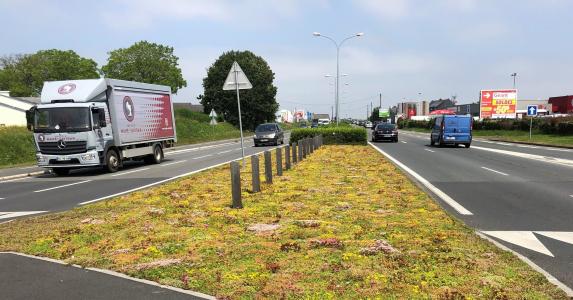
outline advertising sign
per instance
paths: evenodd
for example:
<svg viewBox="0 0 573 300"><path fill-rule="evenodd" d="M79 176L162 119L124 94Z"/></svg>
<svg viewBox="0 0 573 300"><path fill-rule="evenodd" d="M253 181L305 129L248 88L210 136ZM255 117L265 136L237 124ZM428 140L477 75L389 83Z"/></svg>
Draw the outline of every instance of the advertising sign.
<svg viewBox="0 0 573 300"><path fill-rule="evenodd" d="M389 118L390 116L389 110L387 109L380 109L379 112L379 118Z"/></svg>
<svg viewBox="0 0 573 300"><path fill-rule="evenodd" d="M493 119L506 118L516 118L517 90L513 89L506 90L482 90L480 93L480 118L489 118Z"/></svg>

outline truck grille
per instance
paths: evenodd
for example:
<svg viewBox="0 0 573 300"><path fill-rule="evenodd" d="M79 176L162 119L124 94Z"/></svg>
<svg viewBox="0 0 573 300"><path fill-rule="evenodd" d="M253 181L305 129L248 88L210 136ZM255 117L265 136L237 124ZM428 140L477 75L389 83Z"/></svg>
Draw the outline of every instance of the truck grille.
<svg viewBox="0 0 573 300"><path fill-rule="evenodd" d="M60 155L75 154L82 153L86 152L86 148L87 142L85 141L67 141L64 147L59 148L58 146L59 142L48 142L38 143L40 150L41 154Z"/></svg>

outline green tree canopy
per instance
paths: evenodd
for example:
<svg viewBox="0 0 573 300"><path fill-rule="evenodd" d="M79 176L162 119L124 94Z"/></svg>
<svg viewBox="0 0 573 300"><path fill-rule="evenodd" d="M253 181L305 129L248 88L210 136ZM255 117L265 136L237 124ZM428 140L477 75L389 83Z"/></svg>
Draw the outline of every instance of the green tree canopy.
<svg viewBox="0 0 573 300"><path fill-rule="evenodd" d="M238 111L236 95L235 91L225 91L222 89L227 76L232 66L234 61L237 61L253 86L253 88L248 90L240 90L240 96L243 128L253 130L258 124L275 120L275 115L278 110L278 104L276 101L277 88L273 85L274 74L265 60L261 57L249 51L230 51L224 53L211 65L207 71L207 77L203 79L204 94L198 97L206 113L213 109L224 116L225 120L238 127Z"/></svg>
<svg viewBox="0 0 573 300"><path fill-rule="evenodd" d="M25 54L5 56L0 59L0 89L9 90L12 96L40 96L44 81L51 81L81 79L90 79L99 78L99 74L97 70L97 63L91 59L81 57L72 50L63 51L63 50L52 49L50 50L42 50L32 54Z"/></svg>
<svg viewBox="0 0 573 300"><path fill-rule="evenodd" d="M178 66L178 62L179 58L173 54L174 48L145 41L140 41L127 48L122 48L110 51L107 64L101 68L106 76L110 78L164 85L170 86L174 94L181 88L187 86L187 82L183 78L181 70Z"/></svg>

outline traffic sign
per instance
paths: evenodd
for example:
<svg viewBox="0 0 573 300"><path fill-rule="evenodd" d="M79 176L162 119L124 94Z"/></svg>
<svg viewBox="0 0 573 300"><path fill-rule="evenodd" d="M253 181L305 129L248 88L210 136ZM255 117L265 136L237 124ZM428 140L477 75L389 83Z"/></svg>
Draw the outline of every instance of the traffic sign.
<svg viewBox="0 0 573 300"><path fill-rule="evenodd" d="M530 116L537 116L538 112L538 106L536 105L528 105L527 108L527 115Z"/></svg>
<svg viewBox="0 0 573 300"><path fill-rule="evenodd" d="M224 83L223 90L249 89L251 89L252 85L239 65L236 61L233 64L231 69Z"/></svg>
<svg viewBox="0 0 573 300"><path fill-rule="evenodd" d="M217 125L217 122L215 118L212 118L210 122L210 125Z"/></svg>
<svg viewBox="0 0 573 300"><path fill-rule="evenodd" d="M215 113L214 109L212 109L209 115L211 118L216 118L217 116L216 111Z"/></svg>

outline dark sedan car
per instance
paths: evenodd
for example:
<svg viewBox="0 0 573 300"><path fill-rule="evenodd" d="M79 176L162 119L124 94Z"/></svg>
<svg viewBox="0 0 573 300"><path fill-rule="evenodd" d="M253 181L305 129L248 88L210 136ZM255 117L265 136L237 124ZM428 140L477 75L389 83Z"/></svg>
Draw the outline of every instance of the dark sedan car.
<svg viewBox="0 0 573 300"><path fill-rule="evenodd" d="M372 141L386 140L390 140L394 142L398 142L398 132L397 128L395 124L383 123L379 123L375 128L375 129L372 134Z"/></svg>
<svg viewBox="0 0 573 300"><path fill-rule="evenodd" d="M266 144L278 145L279 143L284 144L284 132L277 123L268 123L262 124L257 126L255 130L254 143L255 147Z"/></svg>

